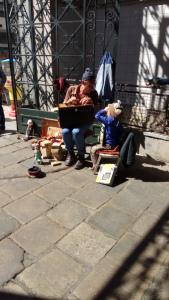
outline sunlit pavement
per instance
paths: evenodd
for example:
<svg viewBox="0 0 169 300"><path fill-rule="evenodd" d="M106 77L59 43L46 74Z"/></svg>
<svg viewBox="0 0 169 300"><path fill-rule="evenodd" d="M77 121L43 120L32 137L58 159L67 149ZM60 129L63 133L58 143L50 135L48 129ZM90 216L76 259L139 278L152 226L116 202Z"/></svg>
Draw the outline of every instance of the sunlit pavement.
<svg viewBox="0 0 169 300"><path fill-rule="evenodd" d="M140 299L144 300L153 299L168 300L169 254L168 242L169 230L168 216L169 208L169 165L152 159L138 156L135 166L128 169L120 168L114 188L95 183L96 178L87 167L79 171L69 168L65 168L64 165L53 167L47 164L39 165L43 172L42 178L28 178L27 169L34 164L33 152L31 148L31 141L25 142L17 139L17 134L6 134L0 136L0 260L0 299L7 299L1 293L5 291L22 295L42 297L46 299L66 299L70 300L93 299ZM8 119L6 110L6 129L14 133L16 129L15 120Z"/></svg>

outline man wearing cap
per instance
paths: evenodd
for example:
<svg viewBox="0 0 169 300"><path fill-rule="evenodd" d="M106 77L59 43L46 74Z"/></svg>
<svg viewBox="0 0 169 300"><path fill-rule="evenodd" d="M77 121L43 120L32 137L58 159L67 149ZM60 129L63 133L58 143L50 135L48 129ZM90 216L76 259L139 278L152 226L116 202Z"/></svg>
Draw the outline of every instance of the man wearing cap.
<svg viewBox="0 0 169 300"><path fill-rule="evenodd" d="M120 122L119 121L119 117L121 114L123 109L120 100L116 100L118 101L111 104L110 104L105 108L97 112L95 116L96 120L100 121L104 126L104 134L103 141L102 143L92 147L90 155L91 155L91 159L93 164L92 169L94 169L97 162L98 157L97 150L100 150L105 149L109 150L113 149L118 145L121 134L122 134L123 128Z"/></svg>
<svg viewBox="0 0 169 300"><path fill-rule="evenodd" d="M84 167L85 157L85 134L89 128L91 124L87 124L77 128L62 128L62 134L64 143L68 152L67 157L65 163L66 167L75 164L75 169L80 169ZM95 79L94 75L90 68L86 68L85 72L83 74L81 83L78 85L70 86L67 92L63 103L70 105L88 105L90 104L97 105L98 101L98 95L95 89L94 90ZM77 162L74 152L74 144L76 145L78 153L77 158Z"/></svg>

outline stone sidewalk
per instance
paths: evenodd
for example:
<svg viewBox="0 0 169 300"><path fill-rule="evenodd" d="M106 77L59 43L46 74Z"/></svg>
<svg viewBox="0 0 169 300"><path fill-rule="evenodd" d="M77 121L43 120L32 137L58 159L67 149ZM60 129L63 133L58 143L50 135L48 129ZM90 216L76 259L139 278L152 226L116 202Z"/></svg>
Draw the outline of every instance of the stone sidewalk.
<svg viewBox="0 0 169 300"><path fill-rule="evenodd" d="M49 165L42 165L42 171L47 175L42 178L36 179L27 177L27 168L33 164L33 152L30 146L30 141L26 142L17 139L17 134L5 134L0 137L0 279L0 299L6 300L4 292L13 294L12 300L16 294L16 299L54 299L77 300L105 299L146 300L154 299L167 300L169 293L168 285L169 273L169 250L168 246L169 226L168 218L169 206L169 165L146 158L138 156L136 165L128 169L120 168L116 184L113 188L95 182L96 178L88 168L79 171L61 166L53 167Z"/></svg>

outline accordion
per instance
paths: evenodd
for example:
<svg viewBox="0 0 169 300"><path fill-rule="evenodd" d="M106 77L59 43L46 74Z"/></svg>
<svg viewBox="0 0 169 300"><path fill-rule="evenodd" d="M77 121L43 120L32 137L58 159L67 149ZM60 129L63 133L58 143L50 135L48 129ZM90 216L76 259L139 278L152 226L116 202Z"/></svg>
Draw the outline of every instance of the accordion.
<svg viewBox="0 0 169 300"><path fill-rule="evenodd" d="M92 124L92 123L94 119L94 105L68 106L64 104L60 104L59 107L59 115L60 127L63 128L77 128L87 124Z"/></svg>

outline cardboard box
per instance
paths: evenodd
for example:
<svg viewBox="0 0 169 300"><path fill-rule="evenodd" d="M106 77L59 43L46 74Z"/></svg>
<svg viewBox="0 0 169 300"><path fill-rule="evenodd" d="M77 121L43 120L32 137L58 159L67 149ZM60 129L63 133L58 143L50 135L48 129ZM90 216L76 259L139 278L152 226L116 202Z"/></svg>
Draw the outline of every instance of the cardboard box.
<svg viewBox="0 0 169 300"><path fill-rule="evenodd" d="M60 128L60 124L58 120L48 119L42 119L42 127L41 136L43 137L48 136L50 132L48 132L49 127L51 128L50 131L53 131L51 133L53 132L54 128Z"/></svg>
<svg viewBox="0 0 169 300"><path fill-rule="evenodd" d="M41 143L40 148L42 156L42 158L51 158L52 156L51 150L52 144L52 142L47 140L46 140L42 142Z"/></svg>
<svg viewBox="0 0 169 300"><path fill-rule="evenodd" d="M62 134L61 129L62 128L56 127L49 126L47 130L47 136L52 137L60 138L61 139L62 138Z"/></svg>
<svg viewBox="0 0 169 300"><path fill-rule="evenodd" d="M116 175L117 170L117 166L114 164L101 164L100 167L96 180L97 183L100 183L108 185L112 185Z"/></svg>

